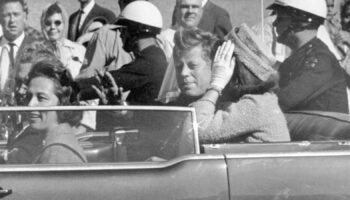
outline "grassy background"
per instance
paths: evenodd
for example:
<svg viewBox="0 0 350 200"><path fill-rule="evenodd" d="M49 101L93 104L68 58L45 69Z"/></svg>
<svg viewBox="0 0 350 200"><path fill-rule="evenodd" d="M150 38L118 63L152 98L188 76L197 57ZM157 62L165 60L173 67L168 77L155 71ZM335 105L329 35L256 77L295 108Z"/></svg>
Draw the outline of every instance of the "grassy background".
<svg viewBox="0 0 350 200"><path fill-rule="evenodd" d="M259 23L261 16L261 2L265 3L264 4L263 8L270 4L274 0L211 0L227 10L230 14L233 25L238 25L244 22L248 23L250 25L257 23ZM50 3L58 1L64 5L69 15L79 8L79 4L78 0L28 0L29 4L29 24L40 30L40 25L39 21L42 9L46 5ZM172 13L176 0L149 0L153 3L158 6L162 13L164 22L164 28L170 27ZM119 8L116 0L94 0L99 4L110 9L118 15L119 13Z"/></svg>

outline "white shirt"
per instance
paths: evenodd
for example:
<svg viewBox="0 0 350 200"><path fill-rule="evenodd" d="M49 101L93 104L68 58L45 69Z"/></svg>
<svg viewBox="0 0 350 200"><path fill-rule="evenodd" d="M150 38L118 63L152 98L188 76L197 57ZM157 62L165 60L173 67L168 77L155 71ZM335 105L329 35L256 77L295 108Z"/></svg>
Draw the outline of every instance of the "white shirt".
<svg viewBox="0 0 350 200"><path fill-rule="evenodd" d="M19 48L23 42L25 37L24 31L17 39L12 42L12 43L16 44L14 46L14 57L15 59L18 52ZM8 52L10 52L10 48L9 41L4 37L2 37L2 40L0 42L1 46L5 48L7 48Z"/></svg>
<svg viewBox="0 0 350 200"><path fill-rule="evenodd" d="M93 0L91 1L90 1L86 7L82 9L83 11L83 12L81 16L79 25L79 29L81 29L81 27L83 24L87 16L91 11L95 4L95 1Z"/></svg>

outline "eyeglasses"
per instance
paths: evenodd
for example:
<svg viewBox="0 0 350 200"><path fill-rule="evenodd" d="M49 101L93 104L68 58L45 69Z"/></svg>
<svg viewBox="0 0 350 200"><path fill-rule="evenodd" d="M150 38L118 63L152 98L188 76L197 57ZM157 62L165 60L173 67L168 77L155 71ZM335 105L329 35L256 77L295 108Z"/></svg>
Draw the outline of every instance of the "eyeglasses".
<svg viewBox="0 0 350 200"><path fill-rule="evenodd" d="M53 24L56 26L60 26L63 22L59 20L57 20L52 22L50 21L45 21L45 25L47 26L51 26Z"/></svg>

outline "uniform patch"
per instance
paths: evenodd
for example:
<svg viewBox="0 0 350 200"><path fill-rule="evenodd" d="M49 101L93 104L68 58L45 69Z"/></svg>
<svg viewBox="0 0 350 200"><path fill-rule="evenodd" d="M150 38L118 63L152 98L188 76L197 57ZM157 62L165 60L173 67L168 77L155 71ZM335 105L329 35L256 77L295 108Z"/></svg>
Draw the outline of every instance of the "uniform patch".
<svg viewBox="0 0 350 200"><path fill-rule="evenodd" d="M306 67L312 68L316 67L316 66L318 63L318 59L315 57L310 57L306 59L305 64Z"/></svg>

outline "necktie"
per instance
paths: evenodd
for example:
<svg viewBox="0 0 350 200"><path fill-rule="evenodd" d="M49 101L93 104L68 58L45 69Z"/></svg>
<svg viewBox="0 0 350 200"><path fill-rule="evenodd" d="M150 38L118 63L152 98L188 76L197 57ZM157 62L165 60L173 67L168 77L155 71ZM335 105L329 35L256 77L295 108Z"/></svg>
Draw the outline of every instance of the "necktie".
<svg viewBox="0 0 350 200"><path fill-rule="evenodd" d="M81 20L81 18L84 12L83 10L80 10L77 17L76 31L75 40L78 39L79 35L80 26Z"/></svg>
<svg viewBox="0 0 350 200"><path fill-rule="evenodd" d="M14 54L14 50L15 44L13 43L9 43L10 49L9 55L10 59L10 63L13 68L14 66L15 63L13 62L15 61Z"/></svg>

